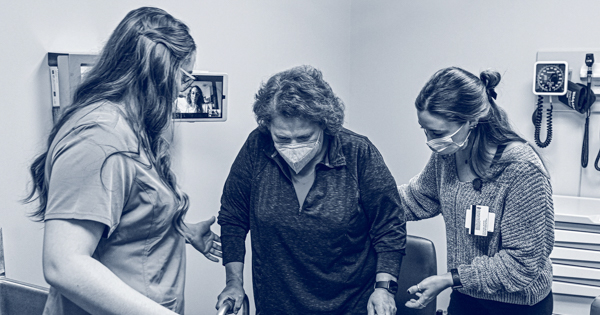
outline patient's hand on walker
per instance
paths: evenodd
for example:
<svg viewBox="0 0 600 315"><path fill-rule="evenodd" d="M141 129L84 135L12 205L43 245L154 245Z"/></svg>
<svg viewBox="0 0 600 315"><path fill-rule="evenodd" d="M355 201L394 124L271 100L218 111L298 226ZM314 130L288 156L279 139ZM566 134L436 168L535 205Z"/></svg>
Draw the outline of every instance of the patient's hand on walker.
<svg viewBox="0 0 600 315"><path fill-rule="evenodd" d="M233 314L237 314L242 306L243 301L245 296L245 292L243 288L243 284L239 281L228 281L225 288L218 297L218 301L216 307L217 311L224 305L225 301L229 299L234 301L234 306L232 310Z"/></svg>
<svg viewBox="0 0 600 315"><path fill-rule="evenodd" d="M411 294L415 294L418 298L418 300L412 299L405 303L405 306L409 308L422 309L426 307L430 302L434 301L438 294L447 288L451 287L453 284L452 277L450 273L445 273L447 274L431 276L425 279L418 284L411 286L407 291Z"/></svg>
<svg viewBox="0 0 600 315"><path fill-rule="evenodd" d="M216 220L214 216L210 218L210 219L196 223L187 223L183 226L183 230L186 237L187 241L191 243L193 247L204 255L208 259L214 262L219 262L218 258L222 258L221 241L219 236L211 231L210 227Z"/></svg>

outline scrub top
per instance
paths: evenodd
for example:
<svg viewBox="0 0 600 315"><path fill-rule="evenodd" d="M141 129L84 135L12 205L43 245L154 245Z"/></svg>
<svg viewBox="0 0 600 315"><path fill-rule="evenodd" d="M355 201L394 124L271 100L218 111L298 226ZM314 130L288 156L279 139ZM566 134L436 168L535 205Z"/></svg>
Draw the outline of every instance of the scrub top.
<svg viewBox="0 0 600 315"><path fill-rule="evenodd" d="M148 157L138 144L137 138L118 105L106 102L89 106L79 111L61 127L48 151L45 172L48 185L48 197L45 220L58 219L90 220L104 224L105 229L93 256L127 284L146 296L173 311L184 314L185 240L174 228L173 219L177 211L175 196L160 178L154 167L150 167ZM51 286L44 314L88 314L57 291Z"/></svg>

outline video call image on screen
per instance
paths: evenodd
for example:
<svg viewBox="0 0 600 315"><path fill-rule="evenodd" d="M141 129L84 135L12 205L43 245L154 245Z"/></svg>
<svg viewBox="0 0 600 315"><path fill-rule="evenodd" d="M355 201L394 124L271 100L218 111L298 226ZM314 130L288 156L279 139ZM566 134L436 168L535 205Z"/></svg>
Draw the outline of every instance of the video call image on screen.
<svg viewBox="0 0 600 315"><path fill-rule="evenodd" d="M224 120L225 107L224 81L225 75L202 75L194 74L195 80L191 86L180 94L176 102L176 106L173 118L180 121L187 121Z"/></svg>

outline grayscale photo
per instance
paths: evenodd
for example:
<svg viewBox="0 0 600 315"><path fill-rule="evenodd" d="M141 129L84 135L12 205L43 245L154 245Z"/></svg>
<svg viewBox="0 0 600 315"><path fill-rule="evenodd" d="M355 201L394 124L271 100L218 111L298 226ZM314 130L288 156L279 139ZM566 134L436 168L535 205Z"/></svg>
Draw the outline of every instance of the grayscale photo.
<svg viewBox="0 0 600 315"><path fill-rule="evenodd" d="M267 315L600 315L600 58L599 1L341 0L209 0L135 1L20 0L3 2L0 12L0 87L3 91L0 109L0 315L174 314Z"/></svg>

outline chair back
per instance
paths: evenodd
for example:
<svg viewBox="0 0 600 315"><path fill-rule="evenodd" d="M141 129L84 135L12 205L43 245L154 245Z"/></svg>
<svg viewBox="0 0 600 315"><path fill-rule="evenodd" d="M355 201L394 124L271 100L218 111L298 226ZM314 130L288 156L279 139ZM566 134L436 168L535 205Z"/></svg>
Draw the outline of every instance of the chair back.
<svg viewBox="0 0 600 315"><path fill-rule="evenodd" d="M42 315L48 295L48 289L38 286L10 279L4 277L0 277L0 315L6 315L29 314L33 315L37 314Z"/></svg>
<svg viewBox="0 0 600 315"><path fill-rule="evenodd" d="M593 301L591 305L590 315L600 315L600 296L597 296Z"/></svg>
<svg viewBox="0 0 600 315"><path fill-rule="evenodd" d="M398 291L395 298L397 309L397 314L416 315L435 315L436 309L436 300L432 301L423 309L411 309L406 307L404 303L417 296L406 293L409 287L417 284L427 277L437 274L437 264L435 248L433 242L425 238L416 236L408 235L406 245L406 254L403 258L401 269L398 280Z"/></svg>
<svg viewBox="0 0 600 315"><path fill-rule="evenodd" d="M43 287L14 280L5 277L4 258L2 236L2 230L0 227L0 315L13 315L32 314L30 315L42 314L44 309L48 294L48 289Z"/></svg>

